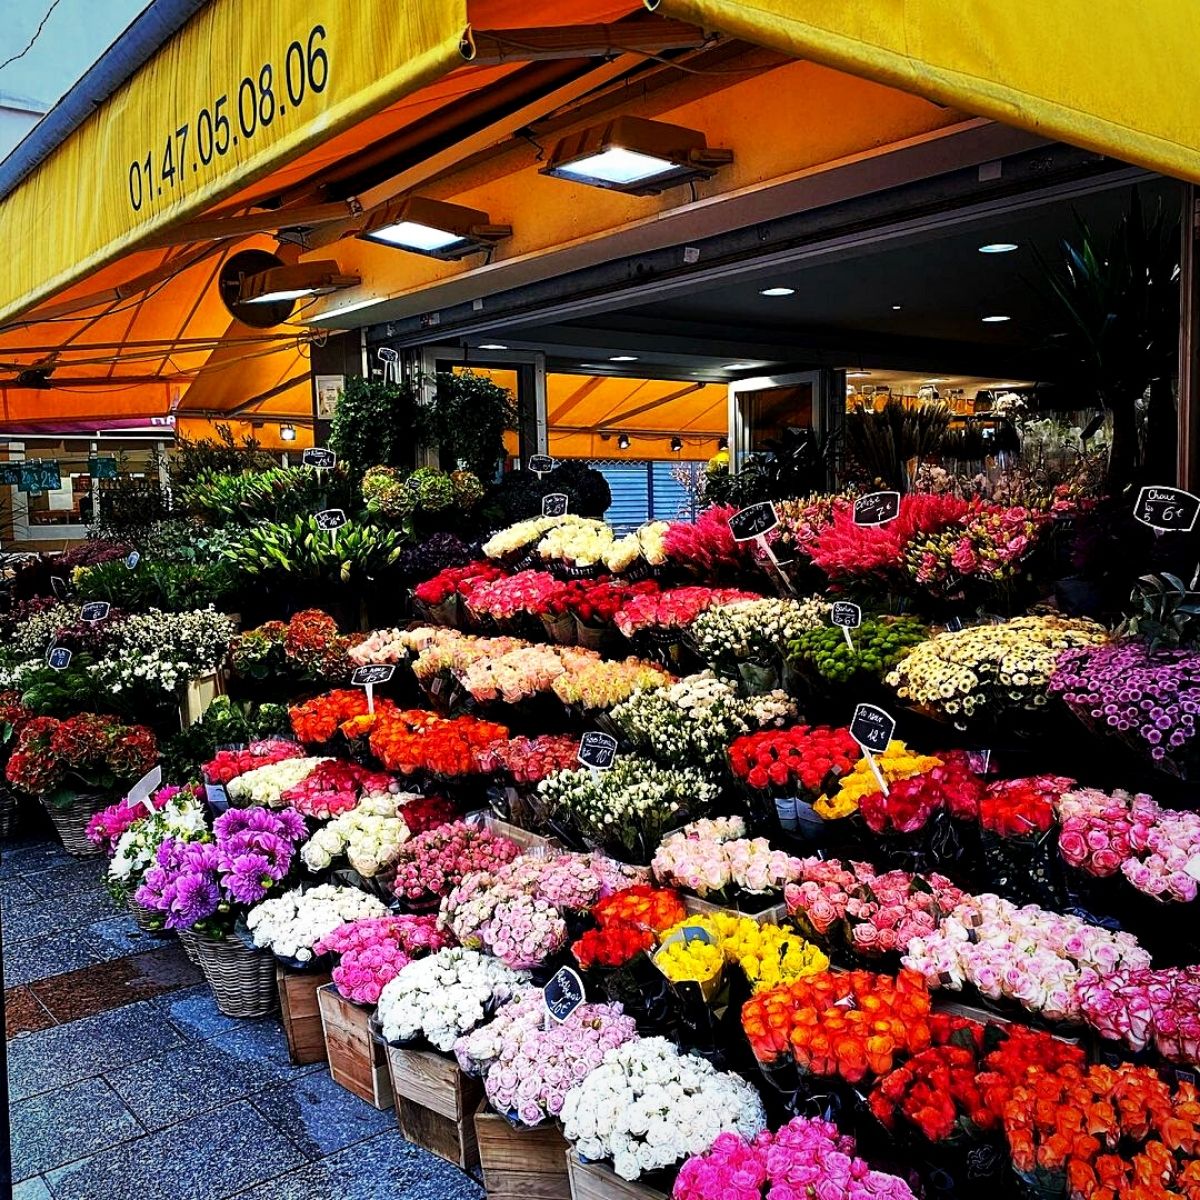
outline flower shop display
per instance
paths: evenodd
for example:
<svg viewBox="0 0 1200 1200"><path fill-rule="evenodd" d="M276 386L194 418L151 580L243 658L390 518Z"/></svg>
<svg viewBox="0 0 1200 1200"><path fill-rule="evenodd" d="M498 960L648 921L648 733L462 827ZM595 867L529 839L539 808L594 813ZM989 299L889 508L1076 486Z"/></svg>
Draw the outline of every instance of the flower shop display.
<svg viewBox="0 0 1200 1200"><path fill-rule="evenodd" d="M377 1016L382 1037L391 1044L409 1043L422 1039L441 1053L450 1053L457 1039L480 1025L496 1007L510 999L528 978L527 973L510 969L493 958L464 948L447 948L405 965L383 988L379 996Z"/></svg>
<svg viewBox="0 0 1200 1200"><path fill-rule="evenodd" d="M727 747L734 738L757 729L781 726L797 715L794 702L780 690L742 698L734 686L707 671L646 692L637 692L611 710L611 720L636 747L662 763L680 763L710 768L724 760Z"/></svg>
<svg viewBox="0 0 1200 1200"><path fill-rule="evenodd" d="M576 647L530 645L518 648L497 656L479 660L469 666L461 677L462 686L472 699L481 704L498 703L518 705L540 694L549 694L554 683L558 678L594 661L596 652Z"/></svg>
<svg viewBox="0 0 1200 1200"><path fill-rule="evenodd" d="M226 614L209 609L172 613L152 609L145 613L130 614L124 618L114 632L97 667L107 686L115 692L132 689L155 690L172 696L192 678L214 671L224 656L235 626Z"/></svg>
<svg viewBox="0 0 1200 1200"><path fill-rule="evenodd" d="M456 821L433 828L414 837L400 848L391 885L393 893L411 906L433 906L458 886L465 876L498 867L517 857L521 850L514 842L474 825Z"/></svg>
<svg viewBox="0 0 1200 1200"><path fill-rule="evenodd" d="M574 522L558 524L547 531L537 545L538 558L570 576L575 573L596 572L603 568L605 557L611 552L615 538L612 528L603 521L582 519Z"/></svg>
<svg viewBox="0 0 1200 1200"><path fill-rule="evenodd" d="M631 1180L671 1167L692 1155L707 1151L722 1133L736 1133L751 1139L765 1128L764 1109L756 1091L738 1076L717 1071L707 1060L685 1053L662 1037L634 1039L606 1052L602 1064L566 1093L561 1114L565 1135L584 1159L609 1160L618 1176Z"/></svg>
<svg viewBox="0 0 1200 1200"><path fill-rule="evenodd" d="M718 606L701 613L691 625L690 636L700 657L713 669L722 675L741 676L754 691L766 691L779 686L783 662L790 644L806 633L821 626L825 619L828 606L821 598L814 596L800 600L768 598Z"/></svg>
<svg viewBox="0 0 1200 1200"><path fill-rule="evenodd" d="M477 584L501 578L504 572L492 563L475 561L461 566L446 567L433 576L418 584L413 590L414 604L425 618L446 626L459 627L463 618L461 601L470 596Z"/></svg>
<svg viewBox="0 0 1200 1200"><path fill-rule="evenodd" d="M401 846L409 839L410 831L404 815L405 802L413 795L385 790L366 795L317 830L301 848L301 858L307 868L315 873L328 869L335 860L344 856L352 869L365 879L373 879L399 859ZM304 812L304 808L297 804L298 811Z"/></svg>
<svg viewBox="0 0 1200 1200"><path fill-rule="evenodd" d="M533 617L545 610L550 602L565 593L566 585L549 572L540 570L524 570L511 575L498 577L492 580L479 582L473 587L467 600L470 611L476 616L493 618L505 629L519 616Z"/></svg>
<svg viewBox="0 0 1200 1200"><path fill-rule="evenodd" d="M745 821L739 817L699 819L664 838L651 863L652 875L663 885L691 892L703 898L736 902L741 893L757 898L781 894L785 885L797 876L798 862L783 851L773 849L766 838L747 838Z"/></svg>
<svg viewBox="0 0 1200 1200"><path fill-rule="evenodd" d="M415 958L442 950L451 944L445 932L440 929L436 915L393 914L379 917L358 917L325 933L313 946L314 955L335 955L339 961L332 971L332 979L339 993L346 999L360 1005L375 1005L384 986Z"/></svg>
<svg viewBox="0 0 1200 1200"><path fill-rule="evenodd" d="M323 682L343 679L348 672L347 657L352 639L341 634L334 618L318 609L306 609L293 615L287 622L274 620L240 634L230 641L228 660L234 676L244 684L286 685L304 682Z"/></svg>
<svg viewBox="0 0 1200 1200"><path fill-rule="evenodd" d="M125 725L113 718L88 712L61 721L52 717L34 717L24 724L5 768L6 779L18 789L40 798L68 852L79 857L99 853L99 848L87 839L86 830L91 817L110 800L114 791L132 784L152 768L158 756L154 735L147 727Z"/></svg>
<svg viewBox="0 0 1200 1200"><path fill-rule="evenodd" d="M325 757L289 757L251 769L229 781L227 789L231 802L236 802L244 806L281 806L285 804L283 795L306 779L318 768L336 761Z"/></svg>
<svg viewBox="0 0 1200 1200"><path fill-rule="evenodd" d="M560 528L578 526L585 530L589 530L600 524L592 519L569 512L558 516L540 516L519 521L499 531L483 543L482 550L487 559L500 561L509 566L515 566L517 562L527 557L536 558L539 544L551 532Z"/></svg>
<svg viewBox="0 0 1200 1200"><path fill-rule="evenodd" d="M22 703L20 693L14 690L0 691L0 838L10 837L17 826L20 808L18 798L6 781L2 769L6 764L17 737L24 724L36 714ZM97 838L91 835L89 824L88 840L99 843Z"/></svg>
<svg viewBox="0 0 1200 1200"><path fill-rule="evenodd" d="M266 899L250 909L246 917L246 925L257 947L268 949L287 964L302 966L312 963L316 953L314 948L320 941L342 925L361 919L383 917L387 911L384 904L356 888L323 884L315 887L294 889L279 896Z"/></svg>
<svg viewBox="0 0 1200 1200"><path fill-rule="evenodd" d="M369 712L365 689L361 688L336 689L289 708L289 717L294 735L305 745L321 745L329 741L343 724ZM381 697L376 699L376 710L394 708L389 701Z"/></svg>
<svg viewBox="0 0 1200 1200"><path fill-rule="evenodd" d="M580 645L614 654L619 646L627 652L628 646L616 628L616 616L633 598L659 594L660 584L654 579L637 580L599 577L594 579L575 580L561 594L562 607L573 617L575 625L575 640Z"/></svg>

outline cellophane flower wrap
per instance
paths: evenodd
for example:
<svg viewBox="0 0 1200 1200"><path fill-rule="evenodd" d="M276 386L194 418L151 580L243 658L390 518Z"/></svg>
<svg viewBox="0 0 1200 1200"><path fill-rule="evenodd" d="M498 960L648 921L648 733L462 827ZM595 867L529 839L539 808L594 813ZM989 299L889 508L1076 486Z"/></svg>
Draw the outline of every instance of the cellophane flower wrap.
<svg viewBox="0 0 1200 1200"><path fill-rule="evenodd" d="M766 838L747 839L745 822L740 816L698 820L665 837L650 864L654 877L663 885L688 891L705 898L716 896L731 898L738 891L761 896L778 893L797 876L798 861L782 851L773 849Z"/></svg>
<svg viewBox="0 0 1200 1200"><path fill-rule="evenodd" d="M561 1114L565 1135L583 1159L610 1160L616 1174L632 1181L647 1173L671 1167L689 1156L705 1152L722 1133L736 1133L751 1139L766 1126L765 1116L758 1093L738 1076L717 1071L707 1060L683 1052L662 1037L634 1039L606 1052L602 1063L566 1094Z"/></svg>
<svg viewBox="0 0 1200 1200"><path fill-rule="evenodd" d="M527 973L512 970L489 956L461 948L447 948L405 965L383 988L379 997L377 1013L383 1038L390 1042L410 1042L422 1037L443 1054L451 1052L457 1039L480 1025L497 1006L509 1000L528 979Z"/></svg>
<svg viewBox="0 0 1200 1200"><path fill-rule="evenodd" d="M290 809L275 811L260 807L228 810L213 822L214 841L183 842L170 837L159 846L154 865L148 868L135 896L138 903L162 913L166 928L183 929L194 927L218 936L228 934L239 914L268 896L289 875L300 843L308 834L302 815Z"/></svg>
<svg viewBox="0 0 1200 1200"><path fill-rule="evenodd" d="M558 676L552 684L553 693L565 704L592 711L609 710L626 700L637 691L648 692L673 682L674 678L669 672L641 659L630 657L622 661L598 660L581 663L578 667Z"/></svg>
<svg viewBox="0 0 1200 1200"><path fill-rule="evenodd" d="M611 710L611 717L628 739L658 761L711 768L724 760L727 748L734 739L755 729L781 726L795 717L795 705L785 693L778 690L747 698L740 696L735 685L704 671L667 686L635 694Z"/></svg>
<svg viewBox="0 0 1200 1200"><path fill-rule="evenodd" d="M682 1165L673 1187L672 1200L801 1200L810 1196L823 1200L914 1200L910 1186L898 1177L871 1169L865 1161L854 1155L855 1143L851 1137L841 1134L834 1123L817 1118L796 1117L775 1133L764 1131L751 1139L734 1133L721 1133L707 1152L690 1158Z"/></svg>
<svg viewBox="0 0 1200 1200"><path fill-rule="evenodd" d="M127 798L94 814L87 825L86 836L89 841L98 846L111 858L122 835L134 825L150 816L152 812L164 809L174 798L187 794L199 799L199 788L170 785L159 789L150 795L145 802L130 804Z"/></svg>
<svg viewBox="0 0 1200 1200"><path fill-rule="evenodd" d="M513 841L461 821L447 823L422 833L405 843L401 848L391 886L396 896L412 904L426 905L438 902L460 884L467 874L492 870L519 856L520 849Z"/></svg>
<svg viewBox="0 0 1200 1200"><path fill-rule="evenodd" d="M383 987L413 960L424 955L438 952L451 944L446 934L438 928L436 915L401 914L357 919L339 926L323 936L313 947L314 955L334 954L339 958L332 971L332 980L341 995L354 1003L373 1006L377 1003Z"/></svg>
<svg viewBox="0 0 1200 1200"><path fill-rule="evenodd" d="M366 918L383 917L388 910L380 901L356 888L324 884L307 889L296 888L277 897L269 898L251 908L245 920L256 946L271 950L277 957L303 963L311 962L315 953L314 948L325 936L346 923Z"/></svg>

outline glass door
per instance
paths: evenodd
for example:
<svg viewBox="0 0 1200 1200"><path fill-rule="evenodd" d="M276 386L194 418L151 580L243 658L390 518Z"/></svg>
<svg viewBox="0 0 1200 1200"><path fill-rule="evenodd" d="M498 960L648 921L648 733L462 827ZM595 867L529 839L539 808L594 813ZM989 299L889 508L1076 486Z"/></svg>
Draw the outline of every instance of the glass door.
<svg viewBox="0 0 1200 1200"><path fill-rule="evenodd" d="M814 371L778 376L764 376L737 381L729 385L729 432L732 471L739 471L749 455L767 452L770 443L778 439L789 429L807 430L814 435L822 432L824 425L821 398L822 371Z"/></svg>

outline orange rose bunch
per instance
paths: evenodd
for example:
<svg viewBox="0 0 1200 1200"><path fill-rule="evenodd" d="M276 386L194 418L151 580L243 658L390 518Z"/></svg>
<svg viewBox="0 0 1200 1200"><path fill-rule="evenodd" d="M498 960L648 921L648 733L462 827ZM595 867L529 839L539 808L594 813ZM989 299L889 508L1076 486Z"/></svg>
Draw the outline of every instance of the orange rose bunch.
<svg viewBox="0 0 1200 1200"><path fill-rule="evenodd" d="M345 722L368 715L366 692L360 688L334 690L288 709L293 732L300 742L313 745L326 743ZM392 702L383 698L375 698L376 713L395 707Z"/></svg>
<svg viewBox="0 0 1200 1200"><path fill-rule="evenodd" d="M841 973L821 972L759 994L743 1005L742 1023L757 1059L767 1066L790 1054L801 1072L838 1077L855 1084L869 1075L882 1076L904 1058L928 1048L931 1043L931 997L921 976L904 970L895 978L862 970Z"/></svg>
<svg viewBox="0 0 1200 1200"><path fill-rule="evenodd" d="M509 729L499 724L467 716L446 719L424 710L392 710L378 717L370 736L370 749L387 769L407 774L425 771L445 778L480 773L483 769L480 756L500 741L509 739Z"/></svg>
<svg viewBox="0 0 1200 1200"><path fill-rule="evenodd" d="M598 901L592 908L592 914L598 925L605 926L619 923L659 933L684 920L687 914L679 894L672 889L656 888L643 884L636 884L614 893Z"/></svg>

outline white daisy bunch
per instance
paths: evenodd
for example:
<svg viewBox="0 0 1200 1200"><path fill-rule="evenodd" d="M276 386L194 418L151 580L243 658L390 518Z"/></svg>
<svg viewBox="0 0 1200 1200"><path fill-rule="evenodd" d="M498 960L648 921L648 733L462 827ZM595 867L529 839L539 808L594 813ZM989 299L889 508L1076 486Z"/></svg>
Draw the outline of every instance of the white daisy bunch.
<svg viewBox="0 0 1200 1200"><path fill-rule="evenodd" d="M431 956L410 962L384 987L380 995L377 1012L383 1038L392 1043L409 1041L422 1036L441 1052L451 1052L456 1040L482 1023L497 1006L512 998L529 977L527 972L512 970L490 956L460 948L448 948Z"/></svg>
<svg viewBox="0 0 1200 1200"><path fill-rule="evenodd" d="M410 831L402 815L402 806L416 793L372 793L364 796L354 808L330 821L315 833L301 848L301 859L311 871L318 872L328 868L334 860L344 855L354 870L364 877L371 878L398 858L401 846L409 839Z"/></svg>
<svg viewBox="0 0 1200 1200"><path fill-rule="evenodd" d="M148 868L153 865L159 847L169 836L187 841L199 838L208 828L205 805L188 790L183 790L171 798L166 805L134 823L118 838L108 869L108 876L111 881L129 888L137 886Z"/></svg>
<svg viewBox="0 0 1200 1200"><path fill-rule="evenodd" d="M635 1039L607 1052L602 1063L566 1094L561 1114L565 1135L583 1159L610 1160L617 1175L633 1181L645 1173L668 1167L708 1150L722 1133L737 1133L749 1141L766 1127L766 1117L756 1089L736 1075L717 1071L708 1061L682 1052L664 1037Z"/></svg>
<svg viewBox="0 0 1200 1200"><path fill-rule="evenodd" d="M228 785L228 794L232 800L246 802L247 806L253 805L280 806L283 793L303 780L317 767L332 760L327 757L299 757L271 763L251 770L232 780Z"/></svg>
<svg viewBox="0 0 1200 1200"><path fill-rule="evenodd" d="M737 687L707 671L683 678L672 685L648 691L639 691L610 711L613 720L636 746L663 762L712 767L723 761L728 746L738 736L769 726L781 726L796 716L795 704L780 690L745 699L739 695Z"/></svg>
<svg viewBox="0 0 1200 1200"><path fill-rule="evenodd" d="M712 666L719 664L732 666L740 662L772 663L786 656L789 644L803 633L826 624L829 606L827 600L814 596L802 600L772 598L744 601L712 608L698 616L689 630L699 655Z"/></svg>
<svg viewBox="0 0 1200 1200"><path fill-rule="evenodd" d="M313 959L313 945L342 925L359 919L385 917L389 911L381 901L356 888L326 884L306 890L298 888L259 903L249 911L246 921L256 946L270 950L279 957L304 962Z"/></svg>

